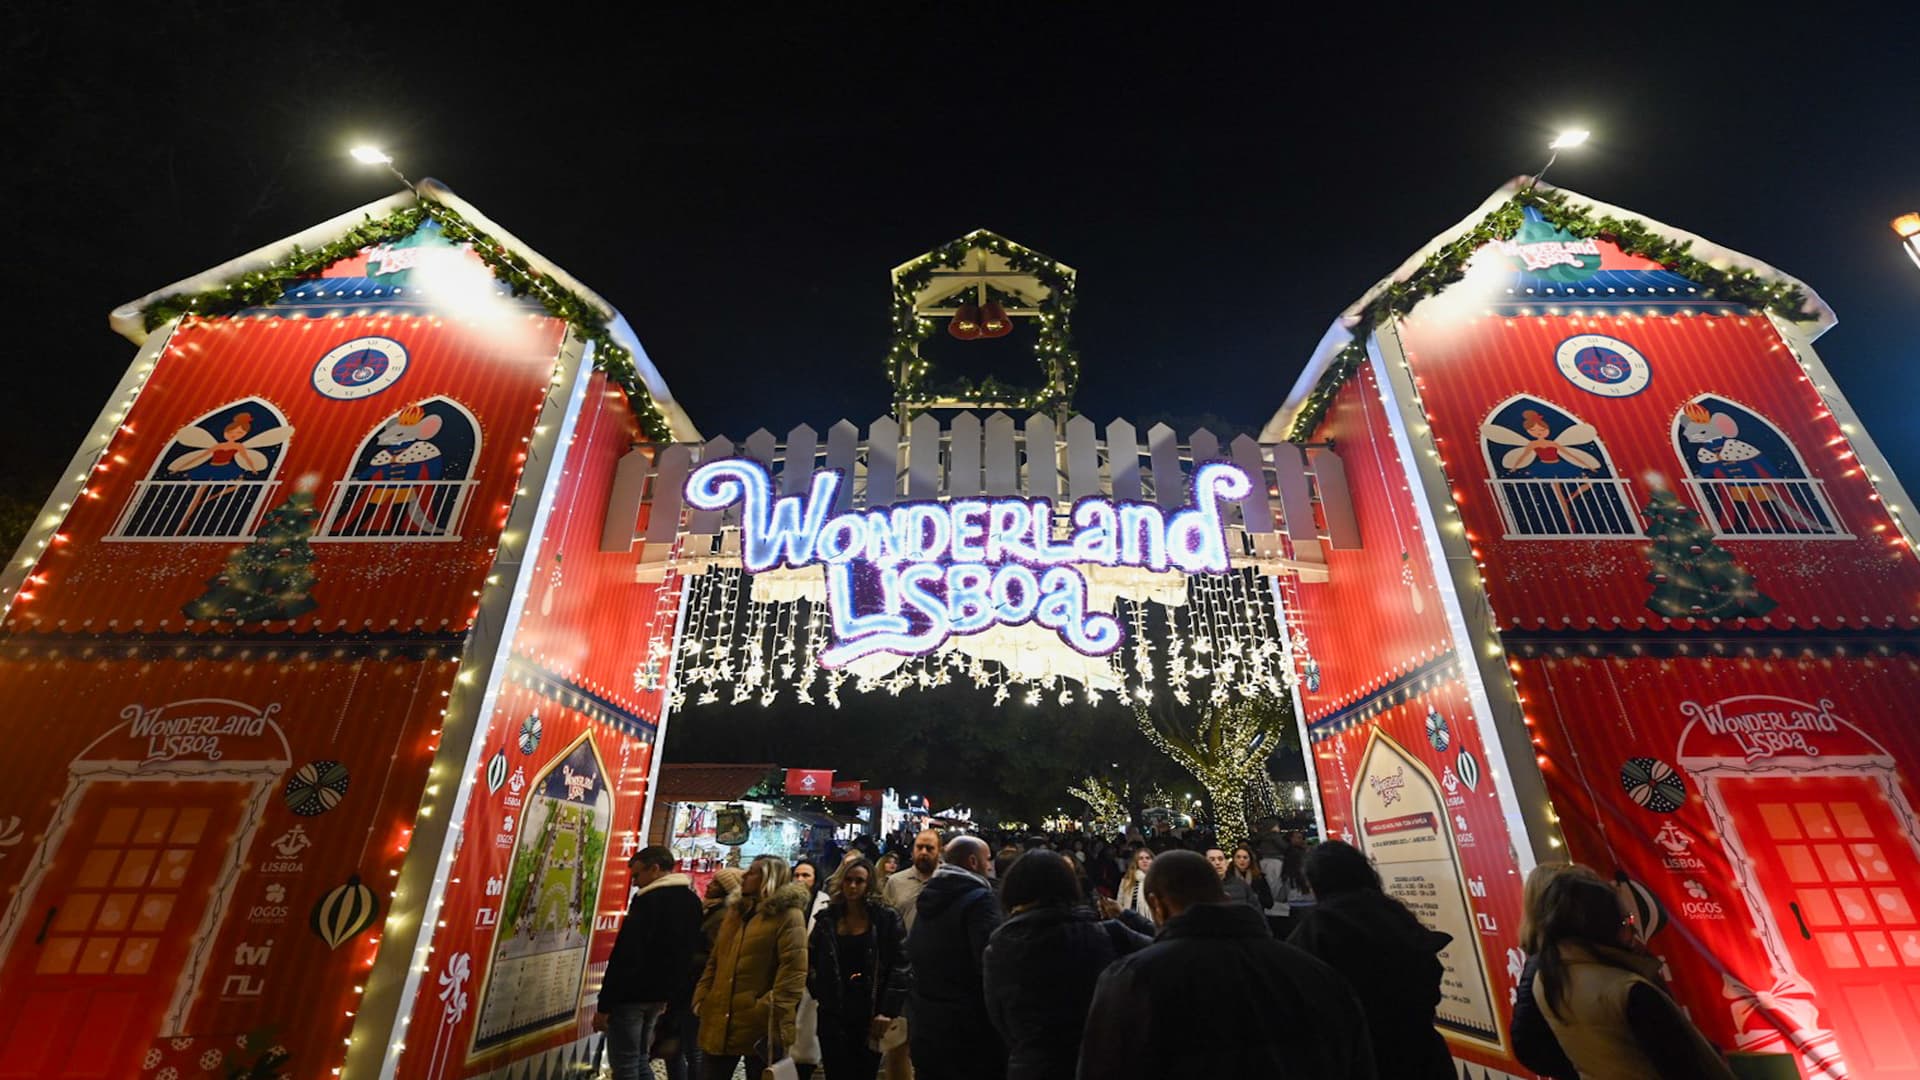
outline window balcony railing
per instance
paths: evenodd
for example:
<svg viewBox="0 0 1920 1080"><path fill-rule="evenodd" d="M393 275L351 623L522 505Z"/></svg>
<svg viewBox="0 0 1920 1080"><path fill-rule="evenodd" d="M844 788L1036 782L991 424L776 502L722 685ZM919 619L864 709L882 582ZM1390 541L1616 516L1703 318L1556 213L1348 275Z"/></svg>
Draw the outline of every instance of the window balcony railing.
<svg viewBox="0 0 1920 1080"><path fill-rule="evenodd" d="M1696 502L1719 538L1744 539L1851 539L1828 499L1822 481L1811 479L1736 479L1710 478L1686 480Z"/></svg>
<svg viewBox="0 0 1920 1080"><path fill-rule="evenodd" d="M1504 522L1506 539L1575 539L1640 538L1645 535L1634 507L1630 481L1626 478L1569 478L1561 479L1494 479L1488 481Z"/></svg>
<svg viewBox="0 0 1920 1080"><path fill-rule="evenodd" d="M363 542L458 541L474 480L401 481L383 480L342 480L335 483L314 539L318 541Z"/></svg>
<svg viewBox="0 0 1920 1080"><path fill-rule="evenodd" d="M103 540L126 542L242 541L252 539L263 510L279 481L275 480L170 480L140 480L115 524Z"/></svg>

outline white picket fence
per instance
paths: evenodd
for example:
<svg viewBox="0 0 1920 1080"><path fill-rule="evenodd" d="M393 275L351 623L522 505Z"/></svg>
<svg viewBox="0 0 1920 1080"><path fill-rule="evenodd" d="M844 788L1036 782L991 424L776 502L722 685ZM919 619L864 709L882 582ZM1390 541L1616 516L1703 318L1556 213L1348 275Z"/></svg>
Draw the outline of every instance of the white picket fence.
<svg viewBox="0 0 1920 1080"><path fill-rule="evenodd" d="M697 463L741 455L766 465L780 494L805 493L818 469L834 469L851 479L839 489L835 513L888 506L897 502L985 496L1048 498L1063 506L1089 495L1155 503L1169 510L1185 505L1189 497L1188 478L1196 462L1230 460L1256 479L1254 490L1226 514L1236 559L1276 572L1298 572L1306 580L1326 580L1322 541L1337 549L1357 548L1360 542L1341 461L1331 448L1259 442L1243 434L1226 443L1204 428L1182 439L1166 424L1155 424L1141 438L1133 424L1117 418L1101 432L1089 418L1076 415L1061 426L1047 415L1031 415L1022 424L1002 411L981 419L962 411L944 427L931 413L915 417L904 431L890 416L869 423L865 439L853 423L843 420L829 428L824 439L805 423L791 429L784 441L762 428L737 445L723 436L700 443L639 446L619 463L602 536L602 551L629 551L640 542L642 566L660 564L680 537L719 537L717 550L691 552L696 558L737 553L737 511L687 512L682 500L685 480Z"/></svg>

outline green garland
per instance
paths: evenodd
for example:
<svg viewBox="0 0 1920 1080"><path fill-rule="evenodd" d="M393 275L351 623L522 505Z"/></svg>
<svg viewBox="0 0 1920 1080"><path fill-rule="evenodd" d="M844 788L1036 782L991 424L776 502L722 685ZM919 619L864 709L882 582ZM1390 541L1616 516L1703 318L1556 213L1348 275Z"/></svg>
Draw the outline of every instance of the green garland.
<svg viewBox="0 0 1920 1080"><path fill-rule="evenodd" d="M633 354L613 341L608 320L597 307L502 244L468 223L456 210L424 197L377 220L370 217L329 243L311 251L296 246L289 256L267 267L248 272L211 289L193 294L174 294L157 299L143 311L145 327L150 331L177 317L218 315L277 302L289 287L366 248L400 240L414 233L428 218L440 224L443 234L454 243L466 243L516 297L533 296L550 315L563 321L593 346L594 366L625 390L641 431L656 444L674 441L672 428L639 377Z"/></svg>
<svg viewBox="0 0 1920 1080"><path fill-rule="evenodd" d="M1071 315L1076 301L1074 276L1056 261L984 229L941 246L909 263L894 281L892 308L892 340L885 360L896 399L911 409L942 396L973 396L1006 400L1015 408L1056 412L1069 408L1079 380L1079 359L1071 341ZM1035 355L1045 374L1045 384L1040 390L1011 387L989 378L976 385L965 380L938 390L928 384L929 364L919 356L919 345L935 331L935 320L915 313L914 295L930 283L936 268L960 268L969 252L982 248L1005 259L1012 270L1033 275L1050 293L1040 304Z"/></svg>
<svg viewBox="0 0 1920 1080"><path fill-rule="evenodd" d="M1394 281L1361 311L1357 324L1361 331L1335 357L1297 413L1286 437L1293 442L1309 440L1343 384L1366 359L1365 330L1408 314L1421 301L1439 293L1463 277L1469 259L1487 243L1512 238L1523 225L1525 208L1534 207L1546 222L1576 237L1606 239L1628 254L1647 258L1702 286L1705 297L1769 311L1796 322L1807 318L1807 295L1797 286L1770 280L1751 270L1725 270L1690 255L1691 241L1667 239L1640 220L1593 215L1591 206L1573 206L1564 193L1527 188L1519 191L1465 233L1429 256L1405 281Z"/></svg>

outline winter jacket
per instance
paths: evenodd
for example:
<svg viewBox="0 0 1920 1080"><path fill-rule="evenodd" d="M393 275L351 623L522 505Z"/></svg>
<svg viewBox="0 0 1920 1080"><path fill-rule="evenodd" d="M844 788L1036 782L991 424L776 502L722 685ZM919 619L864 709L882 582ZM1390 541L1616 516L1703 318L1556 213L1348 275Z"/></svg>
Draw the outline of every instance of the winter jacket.
<svg viewBox="0 0 1920 1080"><path fill-rule="evenodd" d="M1398 1080L1453 1080L1457 1075L1445 1042L1434 1026L1444 969L1436 953L1451 941L1450 935L1426 929L1404 905L1380 891L1364 890L1321 897L1317 904L1300 915L1288 941L1324 961L1349 981L1365 1012L1380 1075Z"/></svg>
<svg viewBox="0 0 1920 1080"><path fill-rule="evenodd" d="M1658 959L1614 948L1566 943L1558 947L1567 967L1567 986L1558 1011L1548 1007L1545 978L1535 977L1531 994L1582 1080L1732 1080L1735 1075L1713 1045L1698 1031L1655 981L1660 967Z"/></svg>
<svg viewBox="0 0 1920 1080"><path fill-rule="evenodd" d="M830 1024L852 1018L901 1017L912 978L906 947L906 932L901 915L878 901L870 901L866 906L871 933L866 939L865 990L857 999L849 999L842 981L841 950L855 946L852 939L840 937L838 931L846 909L844 901L835 901L817 915L809 942L808 989Z"/></svg>
<svg viewBox="0 0 1920 1080"><path fill-rule="evenodd" d="M1533 1071L1552 1080L1578 1080L1579 1073L1560 1045L1542 1009L1537 1005L1532 993L1532 987L1538 973L1539 957L1535 955L1527 958L1517 984L1510 1030L1516 1059Z"/></svg>
<svg viewBox="0 0 1920 1080"><path fill-rule="evenodd" d="M730 899L707 965L694 992L695 1010L700 1019L700 1046L705 1053L717 1055L747 1055L768 1037L770 1015L782 1046L791 1046L796 1037L796 1011L806 979L807 960L804 911L810 899L807 888L790 882L750 909L739 895Z"/></svg>
<svg viewBox="0 0 1920 1080"><path fill-rule="evenodd" d="M701 905L686 874L668 873L634 894L608 961L598 1001L599 1012L610 1012L615 1005L649 1002L680 1003L692 985L691 963L700 939Z"/></svg>
<svg viewBox="0 0 1920 1080"><path fill-rule="evenodd" d="M1248 881L1230 869L1222 883L1229 898L1247 904L1264 913L1271 904L1271 895L1263 876L1256 873L1252 881Z"/></svg>
<svg viewBox="0 0 1920 1080"><path fill-rule="evenodd" d="M1003 919L999 905L988 879L950 863L939 867L917 897L917 916L906 941L913 974L909 1008L912 1061L920 1080L998 1078L1005 1074L1006 1056L987 1014L983 985L984 954L991 934Z"/></svg>
<svg viewBox="0 0 1920 1080"><path fill-rule="evenodd" d="M1113 920L1102 921L1089 909L1045 906L1015 914L994 931L984 957L984 988L990 1019L1009 1050L1008 1080L1051 1080L1072 1075L1078 1059L1083 1028L1098 977L1115 960L1150 945L1152 939Z"/></svg>
<svg viewBox="0 0 1920 1080"><path fill-rule="evenodd" d="M1084 1080L1164 1080L1175 1077L1282 1077L1318 1080L1375 1080L1376 1075L1363 1013L1343 979L1318 960L1269 936L1263 916L1243 903L1197 904L1166 923L1153 944L1116 962L1099 979L1085 1026L1077 1075Z"/></svg>

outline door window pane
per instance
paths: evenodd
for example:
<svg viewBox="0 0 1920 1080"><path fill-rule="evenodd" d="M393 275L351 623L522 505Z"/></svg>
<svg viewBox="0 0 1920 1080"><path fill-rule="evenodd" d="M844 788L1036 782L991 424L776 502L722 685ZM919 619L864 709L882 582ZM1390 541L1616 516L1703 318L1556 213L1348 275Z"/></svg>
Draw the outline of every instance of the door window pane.
<svg viewBox="0 0 1920 1080"><path fill-rule="evenodd" d="M1915 921L1911 907L1902 890L1895 888L1876 888L1871 891L1874 902L1882 920L1887 923L1902 924L1909 924Z"/></svg>
<svg viewBox="0 0 1920 1080"><path fill-rule="evenodd" d="M1759 810L1765 827L1770 838L1777 840L1797 840L1802 838L1798 823L1789 806L1781 803L1769 803L1760 805Z"/></svg>
<svg viewBox="0 0 1920 1080"><path fill-rule="evenodd" d="M142 815L134 836L134 843L154 845L164 842L173 813L172 808L162 807L154 807L146 810Z"/></svg>
<svg viewBox="0 0 1920 1080"><path fill-rule="evenodd" d="M1824 881L1819 865L1810 848L1799 845L1779 847L1778 852L1783 863L1790 881L1797 884L1818 884Z"/></svg>
<svg viewBox="0 0 1920 1080"><path fill-rule="evenodd" d="M1853 934L1868 967L1885 967L1896 966L1898 962L1886 934L1878 931L1861 931Z"/></svg>
<svg viewBox="0 0 1920 1080"><path fill-rule="evenodd" d="M115 878L115 886L125 888L139 888L146 885L149 871L154 861L155 852L139 849L132 849L127 852Z"/></svg>
<svg viewBox="0 0 1920 1080"><path fill-rule="evenodd" d="M97 893L76 893L69 896L61 907L49 930L58 933L77 933L85 931L91 924L101 898Z"/></svg>
<svg viewBox="0 0 1920 1080"><path fill-rule="evenodd" d="M1840 924L1841 918L1837 907L1830 893L1823 889L1800 889L1795 892L1796 900L1803 918L1810 928L1834 927Z"/></svg>
<svg viewBox="0 0 1920 1080"><path fill-rule="evenodd" d="M1815 852L1821 864L1826 880L1833 882L1851 882L1858 879L1853 863L1848 857L1844 846L1836 844L1815 845Z"/></svg>
<svg viewBox="0 0 1920 1080"><path fill-rule="evenodd" d="M1863 878L1869 881L1893 881L1890 863L1880 845L1869 843L1858 843L1850 845L1853 856Z"/></svg>
<svg viewBox="0 0 1920 1080"><path fill-rule="evenodd" d="M1820 803L1796 803L1795 808L1809 838L1820 840L1838 838L1838 833L1824 805Z"/></svg>
<svg viewBox="0 0 1920 1080"><path fill-rule="evenodd" d="M120 845L125 843L130 835L135 821L138 815L138 809L131 807L117 807L109 810L104 816L101 827L96 838L96 843L105 846Z"/></svg>
<svg viewBox="0 0 1920 1080"><path fill-rule="evenodd" d="M1864 889L1854 888L1841 888L1833 891L1841 911L1851 925L1874 925L1879 921Z"/></svg>
<svg viewBox="0 0 1920 1080"><path fill-rule="evenodd" d="M1870 839L1873 835L1871 826L1859 804L1850 802L1830 803L1829 808L1840 830L1842 836L1849 839Z"/></svg>

